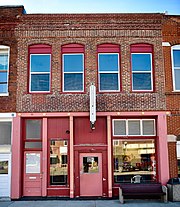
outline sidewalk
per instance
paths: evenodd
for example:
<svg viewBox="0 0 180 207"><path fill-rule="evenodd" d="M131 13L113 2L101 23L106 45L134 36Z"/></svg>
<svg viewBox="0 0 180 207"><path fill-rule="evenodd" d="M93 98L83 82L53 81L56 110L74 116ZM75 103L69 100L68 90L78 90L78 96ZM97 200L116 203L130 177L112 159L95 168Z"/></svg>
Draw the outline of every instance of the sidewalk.
<svg viewBox="0 0 180 207"><path fill-rule="evenodd" d="M37 201L0 201L0 207L177 207L179 206L180 207L180 202L172 202L164 203L158 200L135 200L129 199L127 200L126 200L125 204L120 204L119 200L82 200L84 201L76 200L62 200L64 201L59 200L55 200Z"/></svg>

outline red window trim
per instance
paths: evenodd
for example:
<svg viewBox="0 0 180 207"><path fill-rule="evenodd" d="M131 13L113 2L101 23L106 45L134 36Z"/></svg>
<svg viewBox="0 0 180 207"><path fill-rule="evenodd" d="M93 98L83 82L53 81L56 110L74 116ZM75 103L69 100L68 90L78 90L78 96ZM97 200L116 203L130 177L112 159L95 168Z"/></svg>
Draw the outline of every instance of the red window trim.
<svg viewBox="0 0 180 207"><path fill-rule="evenodd" d="M34 45L30 45L29 48L29 55L32 54L51 54L52 52L52 47L50 45L42 44L38 44Z"/></svg>
<svg viewBox="0 0 180 207"><path fill-rule="evenodd" d="M137 44L131 44L130 49L132 54L133 53L147 53L145 52L149 53L153 53L153 45L149 44L141 43Z"/></svg>
<svg viewBox="0 0 180 207"><path fill-rule="evenodd" d="M71 44L67 44L62 46L61 49L62 53L84 53L85 51L85 46L81 44L78 44L75 43Z"/></svg>
<svg viewBox="0 0 180 207"><path fill-rule="evenodd" d="M109 53L107 52L114 53L120 53L120 46L117 44L110 44L106 43L108 44L101 44L97 46L97 51L98 53L102 53L106 52Z"/></svg>

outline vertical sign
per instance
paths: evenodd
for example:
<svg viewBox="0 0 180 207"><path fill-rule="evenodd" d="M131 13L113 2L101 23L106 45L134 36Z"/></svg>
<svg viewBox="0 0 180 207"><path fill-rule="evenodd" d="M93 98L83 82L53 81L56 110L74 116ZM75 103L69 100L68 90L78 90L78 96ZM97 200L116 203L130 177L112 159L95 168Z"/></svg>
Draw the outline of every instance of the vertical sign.
<svg viewBox="0 0 180 207"><path fill-rule="evenodd" d="M94 125L96 120L96 87L92 84L90 87L90 119L91 125Z"/></svg>

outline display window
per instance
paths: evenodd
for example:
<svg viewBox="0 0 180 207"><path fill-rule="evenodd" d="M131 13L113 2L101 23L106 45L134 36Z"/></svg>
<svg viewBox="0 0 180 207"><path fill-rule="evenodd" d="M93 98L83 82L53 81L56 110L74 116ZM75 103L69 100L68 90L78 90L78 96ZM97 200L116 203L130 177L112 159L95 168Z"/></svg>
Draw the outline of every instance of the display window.
<svg viewBox="0 0 180 207"><path fill-rule="evenodd" d="M157 181L156 172L156 159L155 144L154 139L133 140L125 139L127 140L114 139L113 142L113 152L114 170L113 175L114 173L114 182L115 184L120 183L142 183L140 182L147 183L155 182Z"/></svg>

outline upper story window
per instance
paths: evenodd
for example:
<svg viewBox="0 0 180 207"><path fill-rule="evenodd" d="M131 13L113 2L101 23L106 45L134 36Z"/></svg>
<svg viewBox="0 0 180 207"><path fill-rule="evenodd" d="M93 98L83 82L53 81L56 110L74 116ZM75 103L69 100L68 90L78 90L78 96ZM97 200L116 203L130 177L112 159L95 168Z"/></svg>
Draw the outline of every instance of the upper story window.
<svg viewBox="0 0 180 207"><path fill-rule="evenodd" d="M173 46L172 49L172 64L173 80L173 85L174 91L180 91L180 45L175 45L177 46Z"/></svg>
<svg viewBox="0 0 180 207"><path fill-rule="evenodd" d="M66 92L83 92L84 90L84 46L83 46L79 44L70 44L62 46L62 50L63 56L62 58L63 62L63 91Z"/></svg>
<svg viewBox="0 0 180 207"><path fill-rule="evenodd" d="M120 66L119 62L120 56L119 58L120 49L118 45L108 44L98 45L98 75L99 87L99 91L104 91L102 92L111 91L119 91L120 89L120 74L119 76Z"/></svg>
<svg viewBox="0 0 180 207"><path fill-rule="evenodd" d="M152 91L153 89L153 75L152 70L153 72L152 61L152 46L147 44L134 44L136 45L131 45L131 59L132 77L132 90L135 91Z"/></svg>
<svg viewBox="0 0 180 207"><path fill-rule="evenodd" d="M9 68L9 52L10 48L8 46L4 46L0 45L0 96L7 96L8 94L8 84Z"/></svg>
<svg viewBox="0 0 180 207"><path fill-rule="evenodd" d="M51 72L51 47L47 45L32 45L34 46L30 46L29 50L30 60L30 68L29 87L29 91L32 92L50 92L50 88Z"/></svg>

